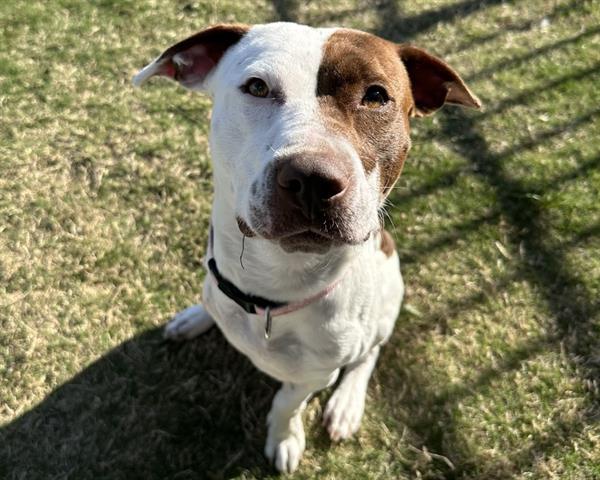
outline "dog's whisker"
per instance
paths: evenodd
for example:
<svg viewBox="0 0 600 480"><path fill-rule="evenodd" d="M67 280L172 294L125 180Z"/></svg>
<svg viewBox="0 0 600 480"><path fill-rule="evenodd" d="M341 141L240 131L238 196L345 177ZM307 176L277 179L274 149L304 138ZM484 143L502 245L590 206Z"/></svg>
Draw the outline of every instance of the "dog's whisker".
<svg viewBox="0 0 600 480"><path fill-rule="evenodd" d="M242 234L242 243L241 250L239 258L239 260L241 268L245 270L245 268L243 262L243 256L245 249L245 243L246 235L244 234Z"/></svg>

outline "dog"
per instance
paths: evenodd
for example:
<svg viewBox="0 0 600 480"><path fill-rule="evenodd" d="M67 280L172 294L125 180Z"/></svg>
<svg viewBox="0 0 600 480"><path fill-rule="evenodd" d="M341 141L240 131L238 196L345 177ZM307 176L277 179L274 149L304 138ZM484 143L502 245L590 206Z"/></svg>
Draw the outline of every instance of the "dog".
<svg viewBox="0 0 600 480"><path fill-rule="evenodd" d="M333 442L349 438L357 431L363 415L367 385L382 345L389 339L400 310L404 287L394 242L380 220L384 202L399 177L410 147L409 118L433 113L447 103L479 109L480 102L451 67L428 52L410 45L392 43L372 34L344 28L314 28L293 23L273 23L261 25L220 24L204 30L168 48L132 78L136 86L155 76L168 77L190 90L202 92L213 98L210 145L213 166L214 195L202 303L178 313L166 327L165 336L173 340L192 339L216 323L229 342L264 372L282 383L269 412L265 454L281 473L296 470L306 445L301 415L311 394L334 384L341 370L345 371L324 410L324 423Z"/></svg>

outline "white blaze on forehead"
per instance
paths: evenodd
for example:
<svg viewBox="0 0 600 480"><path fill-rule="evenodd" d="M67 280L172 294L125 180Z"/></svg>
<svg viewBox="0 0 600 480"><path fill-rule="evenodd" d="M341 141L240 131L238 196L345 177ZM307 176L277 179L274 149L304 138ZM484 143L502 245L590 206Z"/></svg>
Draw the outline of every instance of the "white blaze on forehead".
<svg viewBox="0 0 600 480"><path fill-rule="evenodd" d="M254 77L265 80L273 92L282 94L285 100L296 102L312 99L316 102L317 77L323 54L324 45L336 28L314 28L293 23L280 22L253 26L241 40L223 60L218 73L211 79L211 83L238 82Z"/></svg>

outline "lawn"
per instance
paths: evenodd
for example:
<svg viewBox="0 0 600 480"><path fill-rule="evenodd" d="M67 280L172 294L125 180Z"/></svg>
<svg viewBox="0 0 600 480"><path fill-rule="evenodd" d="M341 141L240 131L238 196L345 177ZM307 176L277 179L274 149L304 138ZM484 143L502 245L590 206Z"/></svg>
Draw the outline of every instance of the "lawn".
<svg viewBox="0 0 600 480"><path fill-rule="evenodd" d="M201 268L211 201L211 167L207 144L210 101L159 79L136 91L129 78L169 44L217 21L262 22L284 19L320 26L338 25L363 29L400 42L412 42L442 57L458 70L486 105L479 113L452 107L412 123L413 147L387 210L401 259L408 294L393 337L383 351L370 385L366 416L356 439L332 446L319 422L328 391L311 400L305 416L309 446L295 478L478 479L600 479L600 5L594 1L563 0L289 1L54 0L25 2L6 0L0 3L0 479L251 479L277 476L262 454L266 414L277 385L230 347L216 329L187 344L163 342L161 328L173 313L199 300L204 273Z"/></svg>

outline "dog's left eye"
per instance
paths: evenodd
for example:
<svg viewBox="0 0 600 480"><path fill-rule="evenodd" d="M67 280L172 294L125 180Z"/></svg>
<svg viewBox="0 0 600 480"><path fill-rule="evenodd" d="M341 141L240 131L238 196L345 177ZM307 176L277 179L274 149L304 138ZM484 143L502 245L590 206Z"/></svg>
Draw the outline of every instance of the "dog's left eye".
<svg viewBox="0 0 600 480"><path fill-rule="evenodd" d="M269 96L269 89L266 83L262 79L258 78L250 78L243 87L242 90L247 93L255 97L263 98Z"/></svg>
<svg viewBox="0 0 600 480"><path fill-rule="evenodd" d="M361 104L369 108L378 108L386 104L389 100L389 96L387 92L383 87L377 85L373 85L368 87L362 100Z"/></svg>

